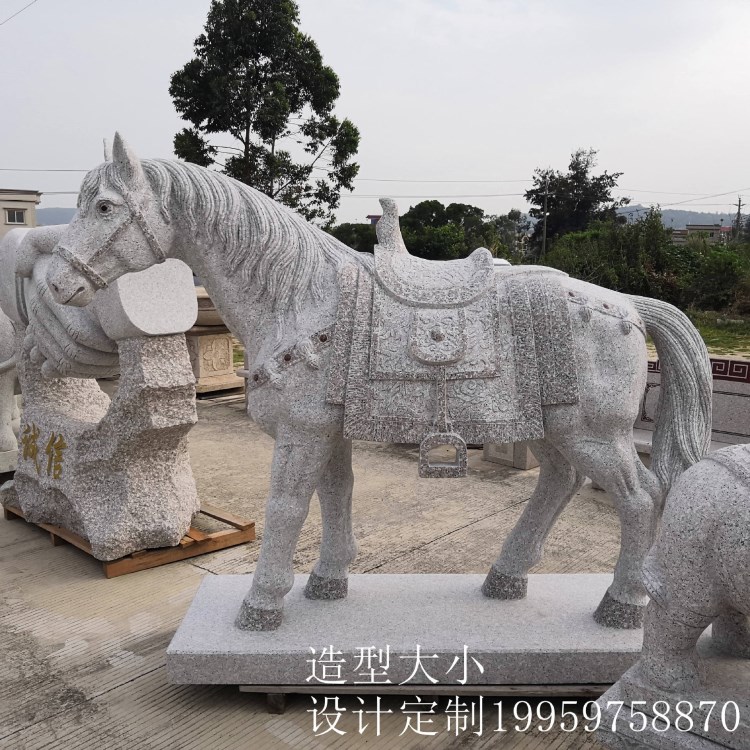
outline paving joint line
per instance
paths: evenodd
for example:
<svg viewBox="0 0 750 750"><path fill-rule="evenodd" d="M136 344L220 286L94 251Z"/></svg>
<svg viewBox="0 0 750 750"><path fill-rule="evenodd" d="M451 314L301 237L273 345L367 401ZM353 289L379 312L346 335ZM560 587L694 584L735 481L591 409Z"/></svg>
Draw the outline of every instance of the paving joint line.
<svg viewBox="0 0 750 750"><path fill-rule="evenodd" d="M389 563L411 554L432 544L437 541L444 539L457 532L504 512L509 509L528 502L531 496L518 501L461 526L455 528L447 532L414 547L363 571L365 573L371 572Z"/></svg>

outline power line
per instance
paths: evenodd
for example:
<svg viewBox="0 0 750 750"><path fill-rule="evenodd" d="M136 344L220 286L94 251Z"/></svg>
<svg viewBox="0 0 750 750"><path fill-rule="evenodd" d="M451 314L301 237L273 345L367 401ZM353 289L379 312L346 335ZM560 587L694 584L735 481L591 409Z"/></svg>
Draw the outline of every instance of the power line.
<svg viewBox="0 0 750 750"><path fill-rule="evenodd" d="M440 194L428 193L430 194L388 195L391 198L489 198L518 196L523 196L524 193L488 194ZM384 197L383 194L375 194L371 195L355 194L351 194L341 195L341 198L362 198L371 199Z"/></svg>
<svg viewBox="0 0 750 750"><path fill-rule="evenodd" d="M490 184L531 182L534 180L524 179L479 180L427 179L379 178L354 178L353 182L375 182L419 184ZM617 187L616 192L621 195L625 193L642 193L674 195L697 196L693 199L686 199L685 201L673 202L664 205L678 205L702 198L718 197L735 193L734 189L723 193L708 195L702 193ZM87 173L91 169L65 169L53 168L49 169L33 168L0 168L0 172L69 173ZM503 197L524 195L524 193L511 193L507 194L498 194L446 195L439 195L434 197ZM408 195L392 196L401 198L416 197L425 197L429 194L422 195ZM357 196L350 195L341 197L373 197L368 195Z"/></svg>
<svg viewBox="0 0 750 750"><path fill-rule="evenodd" d="M687 199L683 201L667 203L661 205L668 206L682 205L693 202L693 200L708 199L712 198L725 196L725 195L741 193L744 190L750 190L750 188L743 188L728 191L716 194L706 195L701 196L701 198Z"/></svg>
<svg viewBox="0 0 750 750"><path fill-rule="evenodd" d="M32 0L32 1L10 16L1 22L0 21L0 26L4 25L14 18L21 14L21 13L35 4L39 0Z"/></svg>
<svg viewBox="0 0 750 750"><path fill-rule="evenodd" d="M617 187L618 192L629 191L627 192L642 193L652 193L674 195L686 195L701 196L705 194L701 193L672 191L638 189L622 187Z"/></svg>
<svg viewBox="0 0 750 750"><path fill-rule="evenodd" d="M413 180L397 178L354 178L354 181L383 182L408 183L411 184L419 183L424 184L428 183L449 184L453 184L460 183L464 184L471 183L511 183L532 182L534 180L526 179L512 179L490 180L460 180L448 179L444 180L434 179L415 179Z"/></svg>
<svg viewBox="0 0 750 750"><path fill-rule="evenodd" d="M0 171L7 172L55 172L78 173L85 173L91 170L79 169L46 169L30 168L26 169L18 168L0 168Z"/></svg>

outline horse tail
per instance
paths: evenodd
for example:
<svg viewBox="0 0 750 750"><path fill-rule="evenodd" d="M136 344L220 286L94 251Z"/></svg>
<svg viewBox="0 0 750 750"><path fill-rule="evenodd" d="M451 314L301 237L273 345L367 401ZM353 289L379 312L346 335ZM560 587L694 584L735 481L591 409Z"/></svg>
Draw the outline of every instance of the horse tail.
<svg viewBox="0 0 750 750"><path fill-rule="evenodd" d="M712 383L711 366L706 346L700 335L685 314L670 304L655 299L627 295L645 323L647 332L655 343L661 366L661 395L652 446L652 470L661 484L664 498L679 475L702 458L710 445L712 417Z"/></svg>

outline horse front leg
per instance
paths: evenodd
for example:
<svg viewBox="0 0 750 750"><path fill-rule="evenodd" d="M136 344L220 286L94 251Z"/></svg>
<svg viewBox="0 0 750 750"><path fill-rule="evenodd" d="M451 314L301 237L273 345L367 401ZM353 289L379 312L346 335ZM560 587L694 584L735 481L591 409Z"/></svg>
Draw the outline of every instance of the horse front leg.
<svg viewBox="0 0 750 750"><path fill-rule="evenodd" d="M544 543L560 513L582 485L585 480L549 441L537 441L532 444L533 451L540 464L540 472L537 485L520 518L506 539L498 558L493 564L482 586L482 592L486 597L499 599L520 599L526 597L528 581L528 571L541 560Z"/></svg>
<svg viewBox="0 0 750 750"><path fill-rule="evenodd" d="M335 444L332 456L318 484L317 491L320 503L322 520L322 537L320 557L308 579L304 595L311 599L340 599L346 597L348 589L347 579L349 566L357 556L357 545L352 526L352 495L354 480L352 468L352 441L341 437Z"/></svg>
<svg viewBox="0 0 750 750"><path fill-rule="evenodd" d="M243 601L235 623L239 628L251 630L272 630L278 628L282 620L283 599L294 584L293 557L302 526L308 514L310 499L331 456L334 440L319 432L308 432L295 427L285 425L278 428L271 473L271 488L267 506L261 551L250 591Z"/></svg>

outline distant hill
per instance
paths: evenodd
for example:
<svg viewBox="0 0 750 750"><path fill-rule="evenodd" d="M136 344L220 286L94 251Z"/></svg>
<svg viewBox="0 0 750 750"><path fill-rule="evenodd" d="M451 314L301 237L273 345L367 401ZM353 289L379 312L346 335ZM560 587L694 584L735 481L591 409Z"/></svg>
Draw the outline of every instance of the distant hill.
<svg viewBox="0 0 750 750"><path fill-rule="evenodd" d="M704 212L675 209L662 209L662 221L665 227L676 229L685 229L687 224L723 224L730 227L735 219L735 213L726 213ZM649 208L638 204L633 204L618 209L618 213L627 216L629 220L634 220L648 212Z"/></svg>
<svg viewBox="0 0 750 750"><path fill-rule="evenodd" d="M734 220L736 214L730 213L721 213L703 212L675 209L662 209L662 217L663 223L667 228L684 229L687 224L719 224L723 221L724 225L730 226ZM73 208L51 208L38 208L36 212L38 226L46 226L69 223L77 210ZM648 207L637 204L633 204L618 209L618 213L627 216L629 220L634 220L648 212Z"/></svg>
<svg viewBox="0 0 750 750"><path fill-rule="evenodd" d="M36 212L37 224L40 226L49 226L69 223L77 210L74 208L65 208L52 207L48 208L37 208Z"/></svg>

